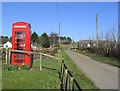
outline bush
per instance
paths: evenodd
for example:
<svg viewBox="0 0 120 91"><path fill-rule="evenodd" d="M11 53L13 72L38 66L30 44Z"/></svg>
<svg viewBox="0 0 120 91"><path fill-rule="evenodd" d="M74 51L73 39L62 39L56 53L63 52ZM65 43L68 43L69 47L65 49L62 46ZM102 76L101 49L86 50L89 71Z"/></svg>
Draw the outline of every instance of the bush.
<svg viewBox="0 0 120 91"><path fill-rule="evenodd" d="M12 69L12 67L8 65L4 65L4 70L7 70L8 71Z"/></svg>
<svg viewBox="0 0 120 91"><path fill-rule="evenodd" d="M16 64L15 63L12 67L12 70L18 70L18 67L20 67Z"/></svg>
<svg viewBox="0 0 120 91"><path fill-rule="evenodd" d="M23 65L21 65L20 69L23 70L28 70L29 68L27 64Z"/></svg>
<svg viewBox="0 0 120 91"><path fill-rule="evenodd" d="M60 47L60 45L56 45L53 47Z"/></svg>

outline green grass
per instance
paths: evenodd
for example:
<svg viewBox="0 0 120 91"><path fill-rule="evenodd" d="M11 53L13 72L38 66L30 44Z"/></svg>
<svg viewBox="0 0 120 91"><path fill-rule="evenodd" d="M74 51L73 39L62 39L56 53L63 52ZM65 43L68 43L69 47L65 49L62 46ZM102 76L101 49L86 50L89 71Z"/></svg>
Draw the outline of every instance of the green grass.
<svg viewBox="0 0 120 91"><path fill-rule="evenodd" d="M2 88L2 68L0 66L0 91Z"/></svg>
<svg viewBox="0 0 120 91"><path fill-rule="evenodd" d="M119 62L118 64L119 60L115 58L112 58L104 57L100 55L101 56L98 56L89 52L85 51L74 50L74 52L75 52L88 56L97 61L103 62L117 67L120 67L120 63Z"/></svg>
<svg viewBox="0 0 120 91"><path fill-rule="evenodd" d="M98 90L98 89L93 83L93 82L88 79L79 69L74 63L70 57L63 51L62 50L61 54L58 55L58 57L63 58L63 59L65 62L65 63L70 71L79 83L82 88L85 89L93 89Z"/></svg>
<svg viewBox="0 0 120 91"><path fill-rule="evenodd" d="M68 48L69 46L69 44L61 44L62 49L64 50Z"/></svg>
<svg viewBox="0 0 120 91"><path fill-rule="evenodd" d="M35 62L34 61L33 67L31 71L25 71L21 70L15 71L3 71L2 74L2 88L5 89L60 89L60 88L61 80L60 82L58 71L60 67L60 62L59 64L58 60L43 60L42 66L43 64L43 70L41 71L39 71L39 60Z"/></svg>
<svg viewBox="0 0 120 91"><path fill-rule="evenodd" d="M55 77L54 75L47 72L41 71L28 71L30 72L26 71L16 71L18 72L12 71L14 72L8 71L9 72L3 71L2 84L2 88L5 89L52 89L61 87L59 85L59 79L56 75Z"/></svg>
<svg viewBox="0 0 120 91"><path fill-rule="evenodd" d="M77 48L78 47L78 43L76 42L75 41L72 45L72 48Z"/></svg>
<svg viewBox="0 0 120 91"><path fill-rule="evenodd" d="M2 88L5 89L60 89L60 86L61 82L59 78L59 73L61 65L61 61L57 60L49 59L43 59L42 64L42 71L39 71L40 68L39 67L40 65L39 60L35 60L37 61L33 63L33 66L31 71L26 70L10 71L2 71ZM70 71L79 83L82 88L85 89L99 89L93 84L94 83L90 81L79 69L74 63L70 57L63 51L61 52L59 53L61 54L56 55L57 57L62 58L64 59L65 63Z"/></svg>

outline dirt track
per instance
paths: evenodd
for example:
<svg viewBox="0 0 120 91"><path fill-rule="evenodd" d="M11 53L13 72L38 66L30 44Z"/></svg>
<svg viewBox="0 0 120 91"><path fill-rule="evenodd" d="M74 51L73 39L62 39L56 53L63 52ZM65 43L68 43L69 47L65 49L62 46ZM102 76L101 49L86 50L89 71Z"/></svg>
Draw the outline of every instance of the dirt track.
<svg viewBox="0 0 120 91"><path fill-rule="evenodd" d="M88 78L92 80L97 87L101 89L118 89L118 68L107 64L92 60L91 58L84 55L82 55L78 53L67 50L68 51L65 51L72 59L74 62L79 68Z"/></svg>

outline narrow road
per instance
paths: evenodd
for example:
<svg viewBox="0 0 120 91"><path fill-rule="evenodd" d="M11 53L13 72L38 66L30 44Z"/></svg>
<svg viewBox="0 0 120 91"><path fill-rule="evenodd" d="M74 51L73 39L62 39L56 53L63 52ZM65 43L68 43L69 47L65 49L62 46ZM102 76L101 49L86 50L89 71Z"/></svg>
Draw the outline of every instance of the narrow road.
<svg viewBox="0 0 120 91"><path fill-rule="evenodd" d="M91 58L84 55L82 55L79 53L73 52L68 50L66 51L65 51L72 59L74 62L79 68L89 79L93 81L96 86L100 89L118 89L118 68L107 64L92 60Z"/></svg>

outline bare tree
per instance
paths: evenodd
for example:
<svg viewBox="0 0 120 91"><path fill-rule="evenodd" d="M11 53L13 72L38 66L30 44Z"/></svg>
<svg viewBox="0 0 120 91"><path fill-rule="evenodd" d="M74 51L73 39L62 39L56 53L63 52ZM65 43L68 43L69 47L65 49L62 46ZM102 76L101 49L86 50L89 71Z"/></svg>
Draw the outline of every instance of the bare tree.
<svg viewBox="0 0 120 91"><path fill-rule="evenodd" d="M50 38L50 44L54 46L56 44L58 44L58 34L57 33L53 33L53 31L50 35L49 40Z"/></svg>

